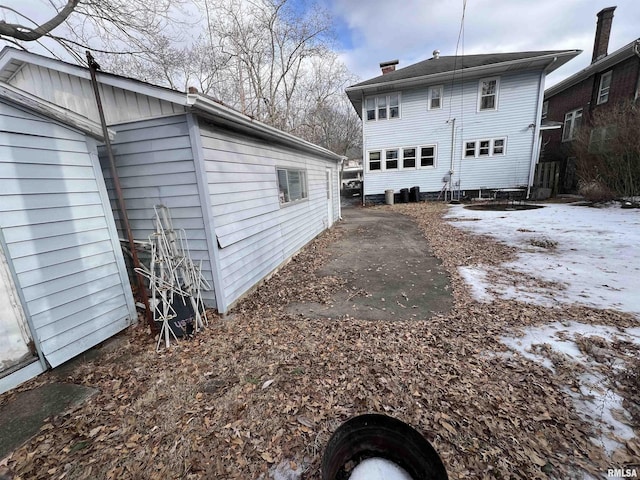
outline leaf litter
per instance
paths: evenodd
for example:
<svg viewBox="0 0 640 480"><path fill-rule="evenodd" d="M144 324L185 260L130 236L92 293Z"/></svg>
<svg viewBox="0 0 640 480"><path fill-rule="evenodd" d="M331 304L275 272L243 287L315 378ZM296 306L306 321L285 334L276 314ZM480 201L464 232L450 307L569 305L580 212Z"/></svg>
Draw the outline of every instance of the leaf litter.
<svg viewBox="0 0 640 480"><path fill-rule="evenodd" d="M450 276L455 302L450 313L408 321L363 321L352 318L314 320L286 314L286 305L302 299L330 304L332 295L347 288L344 280L314 273L328 260L327 247L341 235L339 226L321 235L236 307L229 319L213 314L209 327L192 339L156 354L153 339L140 327L124 331L119 349L77 365L63 380L100 389L100 393L80 407L48 419L37 436L2 461L16 479L138 479L272 478L285 468L293 478L320 479L320 461L327 440L342 422L354 415L376 411L397 417L421 431L439 452L451 478L582 478L586 475L601 476L610 466L637 460L640 447L637 437L630 438L610 459L600 444L593 443L594 426L579 414L567 389L577 388L572 367L549 369L509 349L500 339L506 335L520 335L527 328L568 321L627 328L638 324L630 314L581 306L551 307L504 299L476 301L458 268L473 265L497 266L515 256L517 250L487 237L463 232L441 218L447 209L440 204L412 204L389 207L414 219ZM638 353L622 342L605 345L629 368L602 371L617 388L638 429ZM16 392L59 379L51 371L0 397L0 405L10 400Z"/></svg>

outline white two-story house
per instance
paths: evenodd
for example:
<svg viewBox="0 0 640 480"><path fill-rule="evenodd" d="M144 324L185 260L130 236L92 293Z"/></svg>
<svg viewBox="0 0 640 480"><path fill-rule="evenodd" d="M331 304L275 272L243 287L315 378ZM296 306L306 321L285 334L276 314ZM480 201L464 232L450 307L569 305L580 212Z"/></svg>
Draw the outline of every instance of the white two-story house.
<svg viewBox="0 0 640 480"><path fill-rule="evenodd" d="M363 122L364 198L366 202L381 203L385 196L385 191L419 187L421 199L475 197L482 191L520 189L525 195L529 193L540 146L541 115L546 75L579 54L580 50L566 50L453 56L440 56L436 50L430 59L396 70L397 61L381 63L382 75L347 88L346 93Z"/></svg>

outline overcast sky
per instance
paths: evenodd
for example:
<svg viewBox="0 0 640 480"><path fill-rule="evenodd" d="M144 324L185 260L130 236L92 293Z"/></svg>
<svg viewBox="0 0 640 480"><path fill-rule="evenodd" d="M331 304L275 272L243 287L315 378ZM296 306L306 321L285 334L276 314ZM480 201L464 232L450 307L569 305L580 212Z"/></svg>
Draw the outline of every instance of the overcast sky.
<svg viewBox="0 0 640 480"><path fill-rule="evenodd" d="M603 8L616 5L609 48L609 54L640 36L640 0L467 0L464 27L464 54L545 50L580 49L584 52L548 77L547 87L585 67L590 63L596 26L596 14ZM379 62L399 59L399 68L431 57L434 49L439 49L442 56L455 54L462 13L463 0L404 0L400 1L378 0L324 0L335 16L343 58L350 70L364 80L380 74Z"/></svg>

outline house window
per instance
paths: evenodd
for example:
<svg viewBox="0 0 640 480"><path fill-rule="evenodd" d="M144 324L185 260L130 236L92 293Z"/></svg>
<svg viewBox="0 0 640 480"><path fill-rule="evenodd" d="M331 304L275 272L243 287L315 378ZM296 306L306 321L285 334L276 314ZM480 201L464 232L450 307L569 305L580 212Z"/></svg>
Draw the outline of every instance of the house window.
<svg viewBox="0 0 640 480"><path fill-rule="evenodd" d="M416 148L403 148L403 168L416 168Z"/></svg>
<svg viewBox="0 0 640 480"><path fill-rule="evenodd" d="M277 168L277 179L279 191L279 195L280 203L283 204L307 198L306 172L303 170Z"/></svg>
<svg viewBox="0 0 640 480"><path fill-rule="evenodd" d="M499 85L498 78L480 79L479 86L479 102L478 109L479 111L488 110L497 110L497 98Z"/></svg>
<svg viewBox="0 0 640 480"><path fill-rule="evenodd" d="M616 137L616 128L612 124L611 126L597 127L591 131L588 151L595 154L606 153L612 140Z"/></svg>
<svg viewBox="0 0 640 480"><path fill-rule="evenodd" d="M365 108L367 121L383 120L396 118L400 117L400 93L394 93L387 95L383 95L375 97L370 97L365 99Z"/></svg>
<svg viewBox="0 0 640 480"><path fill-rule="evenodd" d="M600 80L598 92L597 104L602 104L607 102L608 100L611 83L612 77L612 70L601 75Z"/></svg>
<svg viewBox="0 0 640 480"><path fill-rule="evenodd" d="M546 119L548 114L548 109L549 103L550 102L546 101L544 102L543 102L541 119L544 120Z"/></svg>
<svg viewBox="0 0 640 480"><path fill-rule="evenodd" d="M385 155L385 169L387 170L398 169L398 152L397 148L392 150L386 150Z"/></svg>
<svg viewBox="0 0 640 480"><path fill-rule="evenodd" d="M367 98L365 104L366 102L366 117L368 121L371 120L375 120L376 118L376 113L375 98Z"/></svg>
<svg viewBox="0 0 640 480"><path fill-rule="evenodd" d="M494 139L492 142L492 155L504 155L505 139L503 138L499 138L501 139Z"/></svg>
<svg viewBox="0 0 640 480"><path fill-rule="evenodd" d="M476 141L471 141L473 142L465 142L465 157L475 157Z"/></svg>
<svg viewBox="0 0 640 480"><path fill-rule="evenodd" d="M478 156L488 156L490 152L490 140L481 140L480 142L479 140Z"/></svg>
<svg viewBox="0 0 640 480"><path fill-rule="evenodd" d="M399 94L391 94L389 97L389 118L398 118L399 116Z"/></svg>
<svg viewBox="0 0 640 480"><path fill-rule="evenodd" d="M424 146L420 148L420 167L433 167L435 164L436 146Z"/></svg>
<svg viewBox="0 0 640 480"><path fill-rule="evenodd" d="M369 152L368 166L368 170L371 171L377 171L381 170L382 167L381 162L381 152L379 151L378 151Z"/></svg>
<svg viewBox="0 0 640 480"><path fill-rule="evenodd" d="M565 116L563 132L562 137L562 142L573 140L581 124L583 109L578 109L567 113Z"/></svg>
<svg viewBox="0 0 640 480"><path fill-rule="evenodd" d="M442 109L443 86L435 86L429 88L428 97L428 110L438 109Z"/></svg>

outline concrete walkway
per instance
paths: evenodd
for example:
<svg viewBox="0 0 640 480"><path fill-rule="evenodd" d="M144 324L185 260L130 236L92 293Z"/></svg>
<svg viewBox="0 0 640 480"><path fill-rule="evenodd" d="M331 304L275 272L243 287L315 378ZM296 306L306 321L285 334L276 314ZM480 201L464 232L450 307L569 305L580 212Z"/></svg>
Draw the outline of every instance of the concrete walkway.
<svg viewBox="0 0 640 480"><path fill-rule="evenodd" d="M289 306L289 311L312 318L333 318L347 316L367 320L405 320L429 318L435 314L448 311L452 304L452 299L448 276L432 253L425 238L415 223L407 217L395 212L390 207L378 208L369 208L346 206L343 210L343 221L333 227L344 230L342 237L330 247L332 260L319 271L320 275L341 277L347 280L349 291L342 291L333 296L333 303L329 305L314 303L294 303Z"/></svg>

